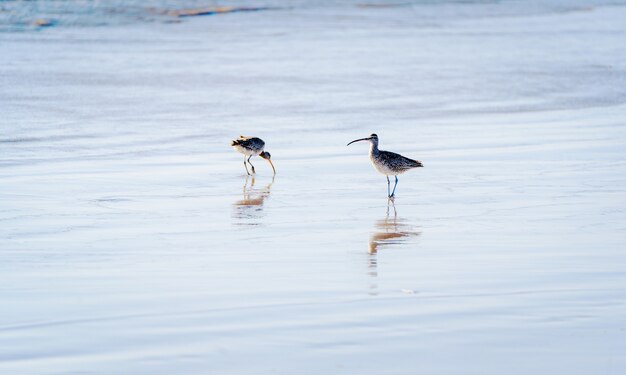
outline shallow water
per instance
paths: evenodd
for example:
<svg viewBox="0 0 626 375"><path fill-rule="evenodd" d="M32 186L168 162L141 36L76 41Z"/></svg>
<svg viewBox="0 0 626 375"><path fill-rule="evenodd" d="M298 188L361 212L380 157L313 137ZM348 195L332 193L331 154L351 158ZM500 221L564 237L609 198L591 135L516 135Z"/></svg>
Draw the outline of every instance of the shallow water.
<svg viewBox="0 0 626 375"><path fill-rule="evenodd" d="M626 368L626 256L623 249L626 238L626 66L624 4L556 6L539 3L431 3L417 6L366 7L345 3L185 19L179 23L119 21L104 25L61 23L50 29L0 33L0 195L0 302L0 372L10 374L334 373L443 374L622 374ZM395 203L386 199L386 181L369 166L366 144L345 144L374 132L380 136L381 147L421 160L426 167L401 175ZM266 161L253 159L259 175L246 178L241 157L227 145L239 133L263 137L279 172L273 179Z"/></svg>

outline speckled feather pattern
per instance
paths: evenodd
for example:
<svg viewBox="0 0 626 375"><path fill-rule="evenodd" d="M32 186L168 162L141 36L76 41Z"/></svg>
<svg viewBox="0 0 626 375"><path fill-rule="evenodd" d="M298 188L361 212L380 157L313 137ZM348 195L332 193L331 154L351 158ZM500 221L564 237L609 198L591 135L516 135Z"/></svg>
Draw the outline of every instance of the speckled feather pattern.
<svg viewBox="0 0 626 375"><path fill-rule="evenodd" d="M371 159L373 164L379 172L389 175L395 175L403 173L410 169L423 166L420 162L403 156L393 152L379 150L378 152L372 152Z"/></svg>

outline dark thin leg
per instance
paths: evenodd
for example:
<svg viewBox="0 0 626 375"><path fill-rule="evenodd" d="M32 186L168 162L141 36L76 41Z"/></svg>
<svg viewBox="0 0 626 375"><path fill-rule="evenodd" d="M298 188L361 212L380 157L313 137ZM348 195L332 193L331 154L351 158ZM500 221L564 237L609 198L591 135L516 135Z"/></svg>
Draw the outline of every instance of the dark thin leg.
<svg viewBox="0 0 626 375"><path fill-rule="evenodd" d="M398 184L398 178L399 177L395 176L395 184L392 192L390 197L394 197L397 184Z"/></svg>
<svg viewBox="0 0 626 375"><path fill-rule="evenodd" d="M249 177L250 174L248 170L246 162L246 158L244 154L244 166Z"/></svg>
<svg viewBox="0 0 626 375"><path fill-rule="evenodd" d="M247 159L249 160L247 160L251 167L253 175L254 174L257 172L255 172L255 168L254 167L250 161L250 159L252 155Z"/></svg>
<svg viewBox="0 0 626 375"><path fill-rule="evenodd" d="M390 181L388 176L387 175L388 187L388 197L391 197L390 190Z"/></svg>

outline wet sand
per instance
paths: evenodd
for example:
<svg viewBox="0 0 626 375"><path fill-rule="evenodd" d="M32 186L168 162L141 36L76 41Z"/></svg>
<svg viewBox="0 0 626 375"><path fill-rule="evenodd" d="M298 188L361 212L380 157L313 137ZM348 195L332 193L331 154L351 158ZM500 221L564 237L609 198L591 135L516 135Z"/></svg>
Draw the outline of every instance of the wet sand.
<svg viewBox="0 0 626 375"><path fill-rule="evenodd" d="M364 7L308 8L196 18L177 24L147 24L76 28L47 28L45 32L1 33L0 206L0 372L10 374L207 374L292 373L429 374L620 374L626 370L626 256L623 251L626 238L626 99L623 6L600 6L587 10L491 17L495 4L460 7ZM423 161L425 167L400 176L395 202L388 202L386 180L369 165L366 144L344 145L374 132L380 136L380 147ZM263 137L278 171L274 178L265 160L253 158L258 175L247 178L240 156L227 145L240 134Z"/></svg>

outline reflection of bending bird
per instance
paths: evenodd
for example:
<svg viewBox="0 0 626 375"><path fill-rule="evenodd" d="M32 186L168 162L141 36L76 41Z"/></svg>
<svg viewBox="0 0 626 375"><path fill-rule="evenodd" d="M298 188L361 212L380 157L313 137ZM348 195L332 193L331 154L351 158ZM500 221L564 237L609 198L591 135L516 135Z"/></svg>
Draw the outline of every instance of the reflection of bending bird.
<svg viewBox="0 0 626 375"><path fill-rule="evenodd" d="M260 218L262 209L264 202L269 196L271 187L274 181L273 177L271 181L264 189L254 189L255 180L254 176L247 176L243 188L243 199L234 202L233 205L236 210L235 216L239 218ZM248 188L248 180L251 179L251 183Z"/></svg>
<svg viewBox="0 0 626 375"><path fill-rule="evenodd" d="M234 205L239 206L259 206L263 204L264 200L268 197L270 193L270 189L274 181L274 177L272 180L264 189L260 190L254 189L255 179L253 176L251 179L251 183L249 189L247 185L249 177L246 175L246 180L243 189L243 199L235 202Z"/></svg>

